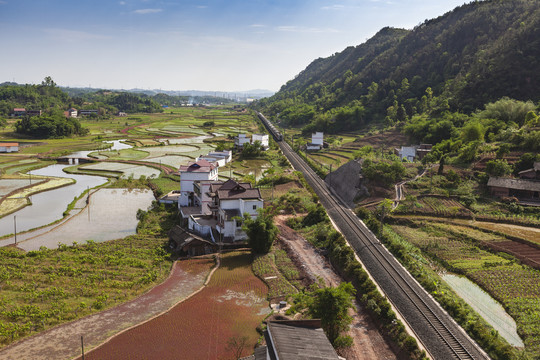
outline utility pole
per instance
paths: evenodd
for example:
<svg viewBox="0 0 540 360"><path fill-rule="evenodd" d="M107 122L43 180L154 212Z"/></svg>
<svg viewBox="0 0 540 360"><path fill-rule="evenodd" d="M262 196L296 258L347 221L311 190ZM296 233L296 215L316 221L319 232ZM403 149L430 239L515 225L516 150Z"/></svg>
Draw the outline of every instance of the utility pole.
<svg viewBox="0 0 540 360"><path fill-rule="evenodd" d="M81 334L81 346L82 356L82 360L84 360L85 359L84 348L83 336Z"/></svg>
<svg viewBox="0 0 540 360"><path fill-rule="evenodd" d="M16 220L16 215L14 215L14 234L15 246L17 243L17 235Z"/></svg>

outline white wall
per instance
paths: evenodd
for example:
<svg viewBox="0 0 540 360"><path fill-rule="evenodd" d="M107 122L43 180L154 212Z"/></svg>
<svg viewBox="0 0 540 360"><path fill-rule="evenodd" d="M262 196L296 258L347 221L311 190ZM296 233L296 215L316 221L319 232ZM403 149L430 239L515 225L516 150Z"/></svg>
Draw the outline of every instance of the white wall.
<svg viewBox="0 0 540 360"><path fill-rule="evenodd" d="M323 140L324 136L323 132L317 132L312 134L312 144L321 145L322 147L323 143Z"/></svg>

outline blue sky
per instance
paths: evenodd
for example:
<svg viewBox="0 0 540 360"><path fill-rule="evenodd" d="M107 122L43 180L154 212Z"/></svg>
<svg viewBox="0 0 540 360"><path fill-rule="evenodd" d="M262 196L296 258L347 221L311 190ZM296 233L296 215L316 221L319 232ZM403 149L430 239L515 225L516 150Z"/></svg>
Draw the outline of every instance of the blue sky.
<svg viewBox="0 0 540 360"><path fill-rule="evenodd" d="M302 70L314 59L328 56L345 48L363 43L383 27L390 26L410 29L427 19L437 17L464 3L462 0L248 0L0 0L0 81L15 81L19 83L40 83L45 76L51 76L56 83L63 86L87 86L118 89L142 88L147 89L182 90L243 91L253 89L277 90Z"/></svg>

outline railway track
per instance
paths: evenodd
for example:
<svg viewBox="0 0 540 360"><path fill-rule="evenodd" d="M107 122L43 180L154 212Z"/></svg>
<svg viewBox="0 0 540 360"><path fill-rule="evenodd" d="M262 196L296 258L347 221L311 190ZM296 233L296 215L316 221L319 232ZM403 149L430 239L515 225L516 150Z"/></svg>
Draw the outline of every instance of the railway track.
<svg viewBox="0 0 540 360"><path fill-rule="evenodd" d="M398 262L386 249L382 244L365 226L350 209L346 208L329 190L324 183L303 160L288 144L282 141L278 141L280 148L296 170L301 171L310 185L317 194L321 202L334 222L358 255L365 267L381 288L387 297L405 320L433 359L490 359L485 353L453 320Z"/></svg>

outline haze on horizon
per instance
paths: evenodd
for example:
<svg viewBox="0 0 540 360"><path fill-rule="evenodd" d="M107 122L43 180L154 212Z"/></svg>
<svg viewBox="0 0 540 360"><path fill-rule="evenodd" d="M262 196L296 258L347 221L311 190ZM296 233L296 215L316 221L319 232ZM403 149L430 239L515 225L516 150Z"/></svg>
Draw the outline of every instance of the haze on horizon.
<svg viewBox="0 0 540 360"><path fill-rule="evenodd" d="M49 75L60 86L118 89L142 88L147 89L181 90L240 91L263 89L275 91L305 68L314 59L328 56L347 47L361 44L385 26L411 29L425 20L437 17L463 4L464 0L435 1L431 0L280 0L273 1L165 0L0 0L0 46L4 54L0 62L0 82L39 83Z"/></svg>

